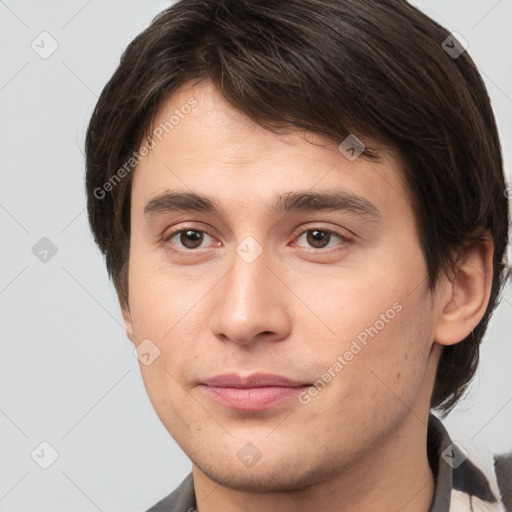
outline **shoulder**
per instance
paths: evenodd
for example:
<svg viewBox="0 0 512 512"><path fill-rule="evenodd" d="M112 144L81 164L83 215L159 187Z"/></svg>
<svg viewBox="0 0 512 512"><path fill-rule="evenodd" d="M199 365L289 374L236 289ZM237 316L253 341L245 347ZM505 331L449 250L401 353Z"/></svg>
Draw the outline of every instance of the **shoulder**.
<svg viewBox="0 0 512 512"><path fill-rule="evenodd" d="M196 506L192 474L190 473L172 493L147 510L147 512L196 512Z"/></svg>
<svg viewBox="0 0 512 512"><path fill-rule="evenodd" d="M431 414L429 418L427 446L430 462L436 478L436 489L433 503L429 512L465 512L469 510L481 512L512 512L512 453L504 454L487 454L487 463L485 456L478 457L474 454L469 454L463 446L451 438L440 419Z"/></svg>

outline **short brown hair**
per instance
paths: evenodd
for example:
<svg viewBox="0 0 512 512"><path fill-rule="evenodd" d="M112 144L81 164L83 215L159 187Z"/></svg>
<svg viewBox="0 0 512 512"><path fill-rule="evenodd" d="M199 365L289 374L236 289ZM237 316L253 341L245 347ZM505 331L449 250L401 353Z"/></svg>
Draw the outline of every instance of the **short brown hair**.
<svg viewBox="0 0 512 512"><path fill-rule="evenodd" d="M492 235L494 246L492 291L486 313L474 331L463 342L443 348L430 405L448 412L460 398L476 372L479 356L479 346L507 276L504 256L508 240L508 204L499 137L488 94L477 69L466 51L458 57L445 50L455 45L448 31L403 0L181 0L158 15L127 47L116 71L102 92L91 119L86 138L86 181L89 221L97 244L106 258L106 264L123 306L128 304L128 279L131 187L132 175L129 170L105 192L104 185L128 162L142 140L151 134L151 125L160 106L179 86L209 80L231 105L267 129L276 130L288 127L310 130L340 142L353 133L395 149L403 165L406 185L412 198L422 250L427 263L429 286L433 290L441 271L455 265L450 253L487 229ZM378 158L369 147L362 157Z"/></svg>

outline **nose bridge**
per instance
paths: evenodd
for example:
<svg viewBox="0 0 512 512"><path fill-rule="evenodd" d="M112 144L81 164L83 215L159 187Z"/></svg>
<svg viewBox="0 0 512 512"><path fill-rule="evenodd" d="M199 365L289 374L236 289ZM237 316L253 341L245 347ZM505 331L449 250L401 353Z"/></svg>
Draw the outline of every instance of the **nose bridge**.
<svg viewBox="0 0 512 512"><path fill-rule="evenodd" d="M256 246L255 241L245 239L236 247L236 254L233 258L233 264L230 278L230 282L225 291L226 295L226 299L230 301L233 314L238 316L241 320L245 317L248 321L250 314L254 317L263 312L265 299L268 305L269 294L267 289L269 285L269 281L272 275L268 268L269 261L261 246Z"/></svg>
<svg viewBox="0 0 512 512"><path fill-rule="evenodd" d="M246 237L237 247L232 259L231 268L227 275L216 299L212 330L217 336L237 342L247 344L254 340L256 336L263 333L278 338L286 336L286 332L289 327L289 321L281 289L276 291L276 280L269 268L273 264L269 259L269 253L253 239Z"/></svg>

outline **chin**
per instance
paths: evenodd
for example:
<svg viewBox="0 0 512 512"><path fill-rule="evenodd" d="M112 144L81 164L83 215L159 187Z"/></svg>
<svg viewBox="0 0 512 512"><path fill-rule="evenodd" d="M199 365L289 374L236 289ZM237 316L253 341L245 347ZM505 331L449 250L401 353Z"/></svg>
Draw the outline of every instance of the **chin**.
<svg viewBox="0 0 512 512"><path fill-rule="evenodd" d="M325 461L308 462L297 457L286 457L281 460L264 461L264 457L252 467L246 468L235 456L234 460L225 460L220 464L212 464L205 461L193 461L195 466L212 481L227 488L237 491L253 493L287 492L302 491L329 479L333 477L339 468L332 467Z"/></svg>

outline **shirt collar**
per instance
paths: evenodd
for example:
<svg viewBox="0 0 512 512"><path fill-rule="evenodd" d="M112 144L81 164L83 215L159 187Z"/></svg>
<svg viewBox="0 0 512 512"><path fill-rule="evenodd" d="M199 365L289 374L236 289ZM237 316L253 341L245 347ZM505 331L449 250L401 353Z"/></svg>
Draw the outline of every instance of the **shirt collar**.
<svg viewBox="0 0 512 512"><path fill-rule="evenodd" d="M446 429L440 420L430 412L427 433L427 452L429 463L435 479L435 491L429 512L454 512L458 510L473 510L474 505L479 504L475 510L502 510L500 503L492 492L489 481L483 471L474 465L465 452L458 444L452 441Z"/></svg>

